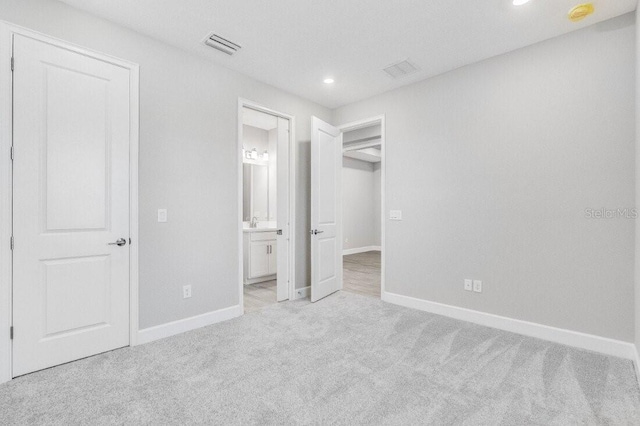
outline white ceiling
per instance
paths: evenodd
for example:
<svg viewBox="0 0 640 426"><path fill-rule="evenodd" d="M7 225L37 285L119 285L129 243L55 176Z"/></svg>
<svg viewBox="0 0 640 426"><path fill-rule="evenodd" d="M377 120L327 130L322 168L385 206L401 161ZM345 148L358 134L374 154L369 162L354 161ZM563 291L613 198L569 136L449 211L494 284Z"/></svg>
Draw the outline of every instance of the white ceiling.
<svg viewBox="0 0 640 426"><path fill-rule="evenodd" d="M572 23L566 18L569 9L584 0L532 0L527 4L516 8L510 0L198 0L60 0L66 3L193 53L206 57L219 64L331 108L366 98L385 91L556 36L635 10L637 0L593 0L597 12L579 23ZM242 51L231 57L203 45L202 40L211 31L241 45ZM393 80L380 70L386 66L407 58L422 71L399 80ZM334 85L325 85L322 80L332 76L335 80Z"/></svg>

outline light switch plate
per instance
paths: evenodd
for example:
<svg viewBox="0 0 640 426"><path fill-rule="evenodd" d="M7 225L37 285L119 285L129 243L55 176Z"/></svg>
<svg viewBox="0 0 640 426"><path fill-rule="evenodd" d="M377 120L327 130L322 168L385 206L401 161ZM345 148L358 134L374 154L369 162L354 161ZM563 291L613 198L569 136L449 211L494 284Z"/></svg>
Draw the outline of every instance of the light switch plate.
<svg viewBox="0 0 640 426"><path fill-rule="evenodd" d="M391 210L390 213L390 220L394 220L401 221L402 219L402 211L400 210Z"/></svg>
<svg viewBox="0 0 640 426"><path fill-rule="evenodd" d="M481 293L482 291L482 281L480 280L473 280L473 291Z"/></svg>
<svg viewBox="0 0 640 426"><path fill-rule="evenodd" d="M162 223L167 222L167 209L158 209L157 215L158 221L158 222Z"/></svg>
<svg viewBox="0 0 640 426"><path fill-rule="evenodd" d="M473 280L469 279L464 279L464 290L469 291L473 291Z"/></svg>

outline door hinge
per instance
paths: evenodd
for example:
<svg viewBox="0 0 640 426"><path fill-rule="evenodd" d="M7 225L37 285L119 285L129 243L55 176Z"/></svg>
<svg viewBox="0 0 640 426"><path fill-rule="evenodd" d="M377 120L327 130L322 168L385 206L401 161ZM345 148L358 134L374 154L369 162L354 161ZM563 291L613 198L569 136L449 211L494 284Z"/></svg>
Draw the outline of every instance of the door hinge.
<svg viewBox="0 0 640 426"><path fill-rule="evenodd" d="M10 328L10 339L13 340L14 336L14 328L12 325Z"/></svg>
<svg viewBox="0 0 640 426"><path fill-rule="evenodd" d="M132 243L132 239L130 237L129 239L129 245L133 244Z"/></svg>
<svg viewBox="0 0 640 426"><path fill-rule="evenodd" d="M14 159L14 148L12 145L10 151L10 156L12 162Z"/></svg>
<svg viewBox="0 0 640 426"><path fill-rule="evenodd" d="M12 235L10 239L10 245L12 251L14 248L14 238Z"/></svg>
<svg viewBox="0 0 640 426"><path fill-rule="evenodd" d="M14 58L12 55L11 60L11 70L13 73L14 69Z"/></svg>

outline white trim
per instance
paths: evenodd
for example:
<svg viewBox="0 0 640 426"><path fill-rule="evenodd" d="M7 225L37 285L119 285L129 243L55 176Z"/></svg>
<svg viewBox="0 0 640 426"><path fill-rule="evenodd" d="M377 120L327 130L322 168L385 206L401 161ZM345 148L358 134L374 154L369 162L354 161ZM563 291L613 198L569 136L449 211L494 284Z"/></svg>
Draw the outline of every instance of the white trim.
<svg viewBox="0 0 640 426"><path fill-rule="evenodd" d="M367 252L370 251L381 251L383 247L379 246L365 246L365 247L346 249L343 250L343 256Z"/></svg>
<svg viewBox="0 0 640 426"><path fill-rule="evenodd" d="M556 343L631 360L636 358L636 346L631 343L564 329L557 328L545 325L501 316L425 300L387 292L382 292L383 301L440 315L485 326L507 331Z"/></svg>
<svg viewBox="0 0 640 426"><path fill-rule="evenodd" d="M238 103L237 122L238 120L237 161L238 165L237 172L238 210L238 258L239 262L238 266L239 276L239 304L244 313L243 292L244 287L243 268L244 255L243 250L243 201L243 159L242 155L243 137L242 109L245 107L289 120L289 238L289 286L288 290L289 300L295 299L296 292L295 285L296 281L295 270L295 253L296 217L295 213L296 199L296 181L295 177L296 169L296 152L295 125L295 117L292 115L273 110L255 102L242 98L238 98Z"/></svg>
<svg viewBox="0 0 640 426"><path fill-rule="evenodd" d="M264 276L263 276L251 279L244 280L243 282L244 286L248 286L263 282L274 281L277 277L276 273L272 275Z"/></svg>
<svg viewBox="0 0 640 426"><path fill-rule="evenodd" d="M12 27L1 22L0 27L0 93L4 94L0 99L0 238L0 383L6 382L12 379L12 355L10 335L9 330L12 323L12 255L9 243L12 232L12 167L10 153L12 142L12 77L10 69L10 65L12 46Z"/></svg>
<svg viewBox="0 0 640 426"><path fill-rule="evenodd" d="M381 212L380 216L381 224L381 244L380 248L381 254L381 294L385 294L386 260L386 172L386 118L385 114L384 114L360 120L344 124L338 127L341 132L351 131L370 126L377 123L381 124L381 137L380 141L381 149ZM348 253L344 249L343 254L352 254Z"/></svg>
<svg viewBox="0 0 640 426"><path fill-rule="evenodd" d="M293 298L291 300L306 298L310 297L310 291L311 287L310 286L306 286L306 287L295 289L295 294Z"/></svg>
<svg viewBox="0 0 640 426"><path fill-rule="evenodd" d="M110 56L0 20L0 92L7 95L0 98L0 283L0 312L4 313L0 318L0 383L11 380L12 376L11 342L8 330L12 323L12 254L8 242L12 232L12 163L9 155L12 142L12 73L10 67L13 35L17 34L115 65L130 70L130 237L133 243L130 247L130 311L129 315L130 331L130 345L137 344L139 306L138 249L138 170L139 134L139 68L137 64Z"/></svg>
<svg viewBox="0 0 640 426"><path fill-rule="evenodd" d="M235 318L243 315L243 309L241 305L237 305L225 308L199 315L139 330L137 338L138 344L143 344L162 339L189 331L211 325L217 323Z"/></svg>
<svg viewBox="0 0 640 426"><path fill-rule="evenodd" d="M130 346L134 346L138 345L139 315L139 201L139 86L139 65L132 64L130 70L130 146L130 226L129 235L131 243L129 246L130 256L130 271L129 275L130 283Z"/></svg>

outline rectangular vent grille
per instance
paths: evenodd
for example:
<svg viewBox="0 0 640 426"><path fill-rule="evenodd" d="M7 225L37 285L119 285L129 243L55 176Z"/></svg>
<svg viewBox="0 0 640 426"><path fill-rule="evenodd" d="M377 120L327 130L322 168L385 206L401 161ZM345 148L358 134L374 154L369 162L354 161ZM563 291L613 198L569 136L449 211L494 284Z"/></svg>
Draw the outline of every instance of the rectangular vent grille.
<svg viewBox="0 0 640 426"><path fill-rule="evenodd" d="M232 55L242 48L241 46L226 39L215 34L211 33L204 41L205 44L229 55Z"/></svg>
<svg viewBox="0 0 640 426"><path fill-rule="evenodd" d="M415 73L420 70L414 65L407 60L402 61L389 66L382 70L390 76L390 77L395 79L407 76Z"/></svg>

